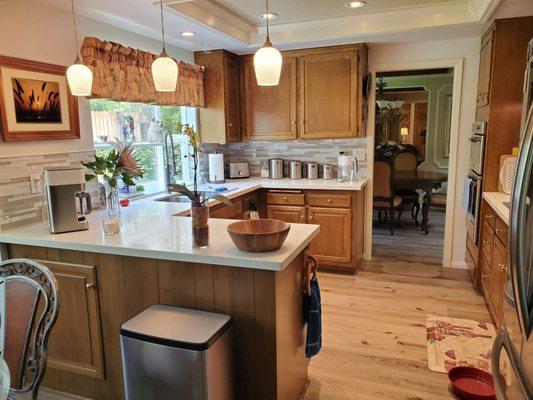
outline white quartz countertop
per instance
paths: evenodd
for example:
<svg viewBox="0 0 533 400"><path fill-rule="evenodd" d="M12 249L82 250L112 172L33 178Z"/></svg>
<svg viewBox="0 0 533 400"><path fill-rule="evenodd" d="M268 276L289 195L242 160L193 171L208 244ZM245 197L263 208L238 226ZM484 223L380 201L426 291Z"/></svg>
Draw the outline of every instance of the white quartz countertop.
<svg viewBox="0 0 533 400"><path fill-rule="evenodd" d="M510 200L510 196L504 193L498 192L483 192L483 197L487 203L491 206L499 217L509 226L509 221L510 209L505 203L509 204Z"/></svg>
<svg viewBox="0 0 533 400"><path fill-rule="evenodd" d="M209 246L204 249L193 248L190 217L178 216L190 210L190 203L180 203L153 201L165 195L159 195L131 201L129 207L122 207L121 232L116 235L107 236L102 233L101 220L105 210L98 210L88 216L90 227L85 231L57 234L50 234L47 225L43 223L17 228L0 233L0 243L8 243L119 255L160 259L281 271L304 249L319 232L319 226L310 224L291 224L291 229L283 246L277 251L266 253L249 253L240 251L235 247L225 228L235 220L209 219L210 235ZM223 194L230 198L234 198L261 188L290 189L349 190L362 190L367 183L366 179L341 182L334 180L301 180L257 178L249 178L238 180L230 180L223 184L213 185L208 184L204 189L209 190L222 186L229 189ZM212 199L210 206L218 203Z"/></svg>

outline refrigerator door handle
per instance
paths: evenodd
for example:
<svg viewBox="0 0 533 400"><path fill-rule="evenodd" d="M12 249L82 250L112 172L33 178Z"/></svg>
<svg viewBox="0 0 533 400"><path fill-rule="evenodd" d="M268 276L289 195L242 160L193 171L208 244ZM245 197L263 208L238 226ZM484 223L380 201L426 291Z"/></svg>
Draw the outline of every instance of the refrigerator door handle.
<svg viewBox="0 0 533 400"><path fill-rule="evenodd" d="M532 396L525 382L519 365L518 365L516 356L513 352L509 343L509 339L504 329L501 329L498 334L493 344L492 353L492 373L494 385L497 400L508 400L505 389L507 385L501 373L500 361L502 348L505 349L508 355L518 383L527 399L530 399Z"/></svg>

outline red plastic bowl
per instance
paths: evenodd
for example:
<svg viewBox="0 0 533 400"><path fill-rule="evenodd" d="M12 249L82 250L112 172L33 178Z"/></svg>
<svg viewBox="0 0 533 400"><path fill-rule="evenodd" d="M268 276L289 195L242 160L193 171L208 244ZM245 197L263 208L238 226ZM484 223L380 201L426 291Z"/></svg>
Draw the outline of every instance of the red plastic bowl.
<svg viewBox="0 0 533 400"><path fill-rule="evenodd" d="M451 382L453 393L463 400L495 400L494 382L493 379L492 374L477 368L465 366L460 366L449 369L448 376Z"/></svg>

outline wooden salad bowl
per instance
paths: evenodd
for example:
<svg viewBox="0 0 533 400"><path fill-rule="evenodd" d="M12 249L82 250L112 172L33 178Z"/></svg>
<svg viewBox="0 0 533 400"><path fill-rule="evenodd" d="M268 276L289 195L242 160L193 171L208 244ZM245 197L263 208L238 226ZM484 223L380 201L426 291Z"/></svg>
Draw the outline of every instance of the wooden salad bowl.
<svg viewBox="0 0 533 400"><path fill-rule="evenodd" d="M260 253L274 251L280 248L286 239L290 229L290 225L283 221L272 219L261 219L257 220L244 220L233 223L227 226L227 230L233 242L239 250L249 252Z"/></svg>

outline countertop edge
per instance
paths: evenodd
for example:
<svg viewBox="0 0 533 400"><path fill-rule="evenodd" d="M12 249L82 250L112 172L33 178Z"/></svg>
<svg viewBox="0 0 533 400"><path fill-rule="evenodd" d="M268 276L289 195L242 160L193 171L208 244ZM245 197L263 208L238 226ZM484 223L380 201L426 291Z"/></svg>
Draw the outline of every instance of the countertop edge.
<svg viewBox="0 0 533 400"><path fill-rule="evenodd" d="M495 211L499 218L501 218L506 225L509 225L510 209L503 205L504 201L510 202L510 196L504 193L498 192L483 192L483 198L494 211Z"/></svg>

